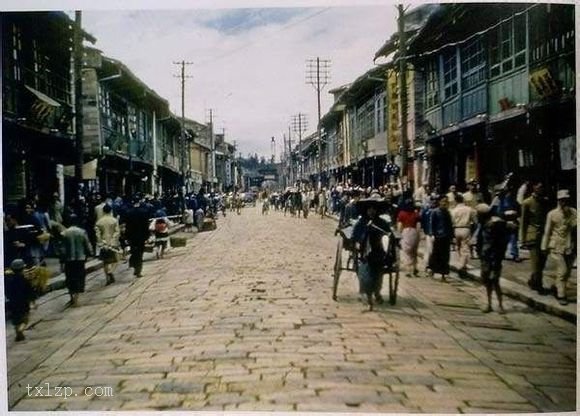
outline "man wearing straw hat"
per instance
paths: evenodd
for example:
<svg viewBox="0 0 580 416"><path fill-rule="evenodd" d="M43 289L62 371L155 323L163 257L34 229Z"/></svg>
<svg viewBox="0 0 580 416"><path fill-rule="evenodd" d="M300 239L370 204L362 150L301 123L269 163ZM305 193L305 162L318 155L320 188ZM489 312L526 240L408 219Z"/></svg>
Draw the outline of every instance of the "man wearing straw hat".
<svg viewBox="0 0 580 416"><path fill-rule="evenodd" d="M357 202L356 207L361 216L354 225L353 232L353 238L357 244L357 249L359 253L358 274L360 286L360 293L366 295L366 299L369 305L371 311L373 308L373 294L375 302L379 304L383 303L383 299L380 293L382 288L383 274L386 258L386 254L382 244L382 237L390 232L390 225L383 219L378 216L386 211L388 207L388 202L377 193L373 193L367 198L361 199Z"/></svg>
<svg viewBox="0 0 580 416"><path fill-rule="evenodd" d="M566 295L567 283L570 276L576 252L573 243L572 237L577 225L577 211L573 208L569 206L570 198L569 190L559 190L557 193L558 206L548 213L541 245L541 250L549 252L550 259L556 263L556 297L561 305L565 305L568 303Z"/></svg>

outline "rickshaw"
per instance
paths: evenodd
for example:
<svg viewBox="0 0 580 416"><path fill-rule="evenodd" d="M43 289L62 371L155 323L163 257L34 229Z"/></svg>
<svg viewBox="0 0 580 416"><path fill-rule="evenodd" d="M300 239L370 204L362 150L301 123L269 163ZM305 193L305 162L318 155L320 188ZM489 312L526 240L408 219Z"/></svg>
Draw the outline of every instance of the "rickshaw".
<svg viewBox="0 0 580 416"><path fill-rule="evenodd" d="M334 233L340 237L338 240L333 271L333 277L332 300L337 301L337 294L338 284L342 271L350 271L356 274L358 270L358 263L360 254L357 249L353 235L354 224L350 224L345 227L338 228ZM399 264L399 247L400 235L391 228L389 231L383 230L384 234L382 241L383 247L386 254L383 272L384 276L388 276L389 286L389 302L392 306L396 304L400 273ZM381 217L391 223L390 215L383 215ZM344 262L343 257L346 257L346 263Z"/></svg>

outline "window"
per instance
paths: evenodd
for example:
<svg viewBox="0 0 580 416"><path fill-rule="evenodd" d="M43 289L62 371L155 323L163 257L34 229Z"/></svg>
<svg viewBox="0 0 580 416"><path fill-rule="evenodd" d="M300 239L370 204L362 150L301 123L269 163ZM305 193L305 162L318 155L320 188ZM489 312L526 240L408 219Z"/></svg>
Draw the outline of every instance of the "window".
<svg viewBox="0 0 580 416"><path fill-rule="evenodd" d="M462 88L466 90L476 86L485 80L485 64L483 43L480 37L461 49L461 56Z"/></svg>
<svg viewBox="0 0 580 416"><path fill-rule="evenodd" d="M381 133L386 130L386 94L384 91L375 96L376 101L375 106L375 134Z"/></svg>
<svg viewBox="0 0 580 416"><path fill-rule="evenodd" d="M426 94L425 101L427 109L433 107L439 103L439 89L437 71L437 64L436 60L432 60L427 63L426 70Z"/></svg>
<svg viewBox="0 0 580 416"><path fill-rule="evenodd" d="M454 96L458 93L457 72L457 62L455 50L451 50L453 51L448 52L443 55L443 65L444 87L444 98L447 99Z"/></svg>
<svg viewBox="0 0 580 416"><path fill-rule="evenodd" d="M364 140L374 137L374 97L365 102L362 106L357 109L357 115L358 135L357 139Z"/></svg>
<svg viewBox="0 0 580 416"><path fill-rule="evenodd" d="M526 42L527 38L526 21L526 14L521 14L510 19L500 25L498 29L492 32L489 40L490 44L490 77L496 77L509 72L516 68L523 66L526 62Z"/></svg>

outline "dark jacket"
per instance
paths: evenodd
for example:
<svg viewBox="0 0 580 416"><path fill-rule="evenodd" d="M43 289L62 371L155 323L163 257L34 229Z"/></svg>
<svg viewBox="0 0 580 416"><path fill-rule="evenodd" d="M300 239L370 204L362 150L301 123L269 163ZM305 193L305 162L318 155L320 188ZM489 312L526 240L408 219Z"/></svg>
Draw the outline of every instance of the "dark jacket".
<svg viewBox="0 0 580 416"><path fill-rule="evenodd" d="M362 215L355 224L353 230L353 239L361 245L361 254L364 258L366 253L368 253L366 257L370 263L376 264L380 264L384 263L386 256L382 243L382 238L385 234L390 232L390 225L383 218L377 217L371 221L368 217ZM370 244L370 250L366 245L366 244ZM379 230L380 229L384 230L384 232Z"/></svg>
<svg viewBox="0 0 580 416"><path fill-rule="evenodd" d="M430 230L432 234L435 238L452 238L454 234L453 233L453 228L451 216L448 210L444 210L440 208L437 208L432 210L430 218Z"/></svg>
<svg viewBox="0 0 580 416"><path fill-rule="evenodd" d="M497 217L493 217L483 224L477 238L477 252L482 262L487 262L492 265L496 266L501 265L507 248L508 240L507 226L505 221Z"/></svg>
<svg viewBox="0 0 580 416"><path fill-rule="evenodd" d="M139 206L130 208L126 215L126 238L130 245L139 245L144 243L148 239L150 234L149 227L149 211L146 206L140 204Z"/></svg>

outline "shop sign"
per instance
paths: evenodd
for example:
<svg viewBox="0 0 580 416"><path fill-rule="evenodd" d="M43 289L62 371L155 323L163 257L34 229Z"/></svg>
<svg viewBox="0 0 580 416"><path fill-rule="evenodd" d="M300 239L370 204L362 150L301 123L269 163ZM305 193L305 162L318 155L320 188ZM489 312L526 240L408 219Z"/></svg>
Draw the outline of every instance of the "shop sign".
<svg viewBox="0 0 580 416"><path fill-rule="evenodd" d="M571 170L576 169L577 164L576 149L576 136L569 136L560 140L560 152L561 170Z"/></svg>
<svg viewBox="0 0 580 416"><path fill-rule="evenodd" d="M399 99L397 72L392 70L388 71L387 82L387 108L388 122L387 145L388 152L391 154L397 153L399 149L400 139Z"/></svg>

